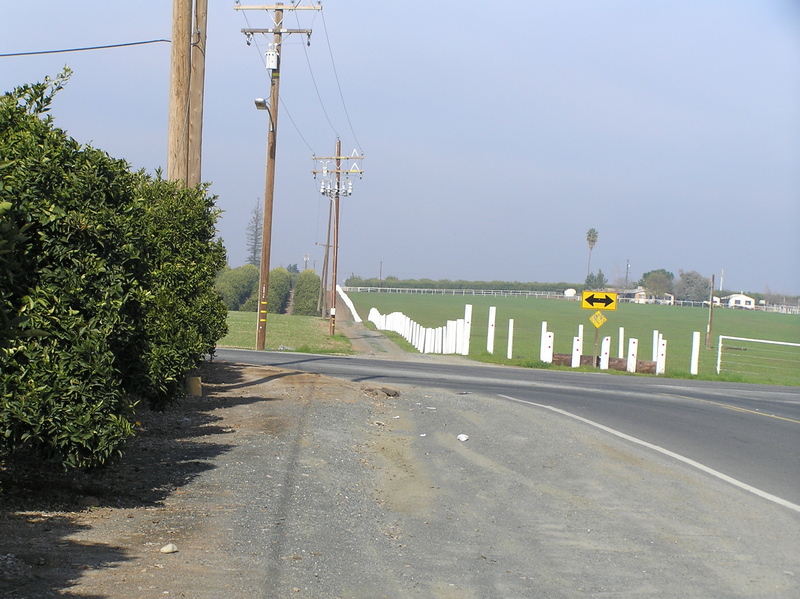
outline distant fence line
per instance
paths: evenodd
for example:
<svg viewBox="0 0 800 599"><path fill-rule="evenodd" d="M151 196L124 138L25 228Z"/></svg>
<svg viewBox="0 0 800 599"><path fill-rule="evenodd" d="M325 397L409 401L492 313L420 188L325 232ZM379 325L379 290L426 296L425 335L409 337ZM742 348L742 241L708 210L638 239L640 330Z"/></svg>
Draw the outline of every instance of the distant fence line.
<svg viewBox="0 0 800 599"><path fill-rule="evenodd" d="M538 297L556 299L570 299L568 300L580 299L580 297L565 297L563 291L551 291L503 290L465 289L408 288L374 287L343 287L344 291L349 292L382 293L419 294L466 296L479 296L504 297L509 296Z"/></svg>
<svg viewBox="0 0 800 599"><path fill-rule="evenodd" d="M570 297L564 295L564 291L497 290L473 289L406 288L387 287L341 287L346 292L414 294L490 297L528 297L580 301L580 294ZM780 313L796 315L800 315L800 306L772 304L768 305L758 305L748 309L772 313ZM684 300L676 300L670 304L664 302L660 300L648 300L643 303L653 304L671 305L690 307L708 307L708 302L700 302ZM637 303L633 298L620 297L618 301L622 303ZM745 309L740 307L736 308L721 304L715 304L715 308L738 309Z"/></svg>

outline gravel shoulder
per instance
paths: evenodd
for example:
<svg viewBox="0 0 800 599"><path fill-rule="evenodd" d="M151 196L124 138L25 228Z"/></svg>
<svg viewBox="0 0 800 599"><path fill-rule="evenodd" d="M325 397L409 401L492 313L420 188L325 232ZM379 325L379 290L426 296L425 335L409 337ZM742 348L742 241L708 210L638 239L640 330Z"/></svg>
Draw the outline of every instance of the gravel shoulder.
<svg viewBox="0 0 800 599"><path fill-rule="evenodd" d="M142 413L139 431L120 466L93 477L34 476L34 469L1 472L5 492L0 501L0 597L144 597L241 598L264 597L349 598L406 597L463 598L510 597L800 597L800 519L797 515L658 455L559 415L490 397L412 388L374 388L314 375L262 367L207 362L203 370L204 392L161 414ZM178 552L160 553L171 542Z"/></svg>

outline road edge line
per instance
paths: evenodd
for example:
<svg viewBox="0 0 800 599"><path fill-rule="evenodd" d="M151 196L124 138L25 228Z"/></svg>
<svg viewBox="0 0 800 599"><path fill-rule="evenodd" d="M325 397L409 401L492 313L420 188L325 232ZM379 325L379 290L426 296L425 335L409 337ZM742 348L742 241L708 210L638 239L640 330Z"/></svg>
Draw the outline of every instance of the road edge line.
<svg viewBox="0 0 800 599"><path fill-rule="evenodd" d="M800 514L800 506L740 481L693 460L676 453L588 419L555 407L524 400L501 394L497 396L511 401L540 407L577 420L626 440L645 447L682 462L735 486L752 493L762 498L792 510Z"/></svg>

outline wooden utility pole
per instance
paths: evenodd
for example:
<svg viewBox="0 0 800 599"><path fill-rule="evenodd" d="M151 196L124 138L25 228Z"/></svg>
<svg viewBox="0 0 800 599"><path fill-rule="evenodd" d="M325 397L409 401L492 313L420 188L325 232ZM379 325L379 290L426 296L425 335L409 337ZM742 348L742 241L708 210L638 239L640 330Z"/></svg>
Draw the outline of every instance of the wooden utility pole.
<svg viewBox="0 0 800 599"><path fill-rule="evenodd" d="M266 325L268 308L269 270L271 247L271 234L272 230L276 151L280 72L280 51L278 50L277 61L271 73L269 109L269 117L270 121L267 139L265 185L262 230L262 244L261 251L256 346L256 350L265 350ZM283 10L277 9L275 13L275 31L273 37L275 48L279 50L282 39L281 31L283 18Z"/></svg>
<svg viewBox="0 0 800 599"><path fill-rule="evenodd" d="M715 283L715 276L716 275L712 274L711 281L711 286L709 302L709 316L707 328L706 341L706 345L707 349L712 349L712 333L713 315Z"/></svg>
<svg viewBox="0 0 800 599"><path fill-rule="evenodd" d="M173 0L171 58L168 137L167 177L171 180L187 180L189 102L189 94L191 63L190 46L191 48L192 0Z"/></svg>
<svg viewBox="0 0 800 599"><path fill-rule="evenodd" d="M337 296L336 292L338 259L339 235L340 202L341 184L341 141L337 138L336 142L335 161L335 192L333 198L333 238L332 257L331 280L330 311L330 320L329 333L332 337L335 332L335 327Z"/></svg>
<svg viewBox="0 0 800 599"><path fill-rule="evenodd" d="M352 195L352 181L348 178L352 174L363 175L363 170L354 162L363 160L363 156L357 155L355 151L352 156L341 156L341 141L337 137L335 156L329 157L314 158L326 165L329 161L333 161L335 165L333 171L324 166L323 170L312 170L313 175L322 174L323 179L320 191L323 195L330 197L332 201L333 224L332 260L330 294L330 322L329 331L330 335L334 335L335 327L337 291L336 289L337 281L340 209L340 197ZM343 170L341 166L342 160L353 160L353 166L348 170ZM347 175L346 185L342 183L341 174ZM329 243L330 239L331 220L329 215ZM327 264L322 268L327 272ZM327 246L326 248L326 263L327 261Z"/></svg>
<svg viewBox="0 0 800 599"><path fill-rule="evenodd" d="M303 33L310 37L312 30L300 29L284 29L283 24L284 10L321 10L321 6L302 7L295 4L286 6L278 1L275 6L234 6L234 10L260 10L274 11L274 27L265 29L241 29L242 33L251 36L255 34L273 34L273 40L269 54L271 59L266 63L271 72L269 105L262 107L268 110L270 120L267 141L265 185L260 273L258 296L256 343L256 350L263 350L265 345L268 304L269 274L275 174L275 167L281 55L280 57L283 34ZM261 109L260 101L256 101L256 106Z"/></svg>
<svg viewBox="0 0 800 599"><path fill-rule="evenodd" d="M194 25L192 33L191 60L189 95L189 111L187 161L187 187L196 187L201 181L202 143L205 61L207 28L207 8L208 0L195 0L194 15Z"/></svg>

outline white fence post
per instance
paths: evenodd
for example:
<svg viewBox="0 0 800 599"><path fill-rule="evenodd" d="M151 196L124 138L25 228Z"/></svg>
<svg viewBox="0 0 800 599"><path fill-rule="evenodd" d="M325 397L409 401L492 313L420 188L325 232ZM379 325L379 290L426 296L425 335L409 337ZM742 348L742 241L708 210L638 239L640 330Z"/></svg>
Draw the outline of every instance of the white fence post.
<svg viewBox="0 0 800 599"><path fill-rule="evenodd" d="M456 327L456 321L448 320L446 327L446 331L444 351L445 354L451 354L455 353Z"/></svg>
<svg viewBox="0 0 800 599"><path fill-rule="evenodd" d="M658 330L653 330L652 354L652 361L657 361L659 348L659 341L660 335Z"/></svg>
<svg viewBox="0 0 800 599"><path fill-rule="evenodd" d="M580 350L581 354L583 353L584 341L584 326L585 325L581 324L578 327L578 337L580 346Z"/></svg>
<svg viewBox="0 0 800 599"><path fill-rule="evenodd" d="M692 345L691 360L690 373L693 375L697 375L699 372L699 361L700 339L701 335L700 332L693 332L692 337Z"/></svg>
<svg viewBox="0 0 800 599"><path fill-rule="evenodd" d="M471 331L471 323L473 306L470 304L465 304L464 329L464 335L461 354L466 356L469 355Z"/></svg>
<svg viewBox="0 0 800 599"><path fill-rule="evenodd" d="M542 362L549 363L553 363L553 357L554 333L550 332L547 332L544 338L540 354L540 358Z"/></svg>
<svg viewBox="0 0 800 599"><path fill-rule="evenodd" d="M514 325L514 319L509 319L508 330L507 360L511 360L513 355L513 347Z"/></svg>
<svg viewBox="0 0 800 599"><path fill-rule="evenodd" d="M545 358L546 354L547 338L548 333L547 328L547 322L542 320L540 343L540 361L544 362L548 361Z"/></svg>
<svg viewBox="0 0 800 599"><path fill-rule="evenodd" d="M638 339L634 338L629 339L628 347L627 366L626 368L627 372L635 373L637 368L638 352Z"/></svg>
<svg viewBox="0 0 800 599"><path fill-rule="evenodd" d="M666 356L667 340L660 338L659 345L659 349L657 358L656 363L656 375L663 374L665 373Z"/></svg>
<svg viewBox="0 0 800 599"><path fill-rule="evenodd" d="M618 356L621 360L625 356L624 351L624 327L619 327L619 331L618 352Z"/></svg>
<svg viewBox="0 0 800 599"><path fill-rule="evenodd" d="M496 307L489 307L489 319L487 337L487 353L493 354L494 347L495 329L496 311Z"/></svg>
<svg viewBox="0 0 800 599"><path fill-rule="evenodd" d="M576 368L580 366L580 360L582 353L581 341L580 337L573 337L573 345L571 365L572 368Z"/></svg>
<svg viewBox="0 0 800 599"><path fill-rule="evenodd" d="M608 336L603 338L601 345L600 364L600 370L608 370L609 366L610 353L611 345L611 338L612 337Z"/></svg>

